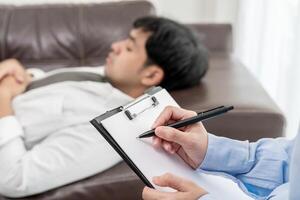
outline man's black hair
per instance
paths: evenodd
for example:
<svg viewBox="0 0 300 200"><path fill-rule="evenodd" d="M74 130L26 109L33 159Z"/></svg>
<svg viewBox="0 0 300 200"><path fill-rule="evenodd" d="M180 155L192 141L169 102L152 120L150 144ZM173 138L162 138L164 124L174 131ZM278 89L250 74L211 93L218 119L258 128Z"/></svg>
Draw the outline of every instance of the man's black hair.
<svg viewBox="0 0 300 200"><path fill-rule="evenodd" d="M205 74L208 68L208 53L204 47L197 39L190 29L183 25L166 18L152 16L148 16L137 19L133 24L133 28L141 28L143 31L151 33L146 43L146 50L148 59L144 65L156 64L162 68L165 76L160 85L170 91L172 90L184 88L196 85Z"/></svg>

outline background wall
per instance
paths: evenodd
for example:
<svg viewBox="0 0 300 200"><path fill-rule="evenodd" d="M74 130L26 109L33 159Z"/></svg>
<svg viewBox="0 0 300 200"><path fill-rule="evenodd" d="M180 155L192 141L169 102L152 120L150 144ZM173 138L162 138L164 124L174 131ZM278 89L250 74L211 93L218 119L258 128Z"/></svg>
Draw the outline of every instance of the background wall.
<svg viewBox="0 0 300 200"><path fill-rule="evenodd" d="M185 23L202 22L214 22L218 23L221 22L227 22L234 23L236 19L237 9L238 0L228 0L224 1L220 0L150 0L156 4L159 11L162 15L178 20ZM116 1L120 0L0 0L0 4L12 4L21 5L28 4L59 3L78 3L99 2Z"/></svg>
<svg viewBox="0 0 300 200"><path fill-rule="evenodd" d="M187 23L204 22L224 23L223 22L235 23L236 19L238 3L238 0L227 0L225 1L219 0L164 0L158 0L158 7L162 15Z"/></svg>

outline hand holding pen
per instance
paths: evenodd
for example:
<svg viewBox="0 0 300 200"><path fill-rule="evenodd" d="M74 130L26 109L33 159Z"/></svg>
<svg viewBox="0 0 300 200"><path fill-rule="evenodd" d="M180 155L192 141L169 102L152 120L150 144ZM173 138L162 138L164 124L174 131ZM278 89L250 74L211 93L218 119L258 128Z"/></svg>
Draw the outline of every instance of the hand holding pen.
<svg viewBox="0 0 300 200"><path fill-rule="evenodd" d="M229 107L221 106L213 109L198 113L186 110L176 107L169 106L162 112L153 125L153 129L142 134L138 137L140 139L153 136L153 143L156 148L162 148L172 154L176 153L190 166L195 169L201 164L205 156L208 146L208 135L201 121L215 117L225 113L233 109L233 105ZM176 199L173 197L181 197L178 199L197 199L207 194L205 189L189 180L183 178L169 173L152 178L153 183L161 187L169 187L178 191L176 192L162 192L146 186L143 191L143 199L147 200L160 199Z"/></svg>
<svg viewBox="0 0 300 200"><path fill-rule="evenodd" d="M141 138L153 136L153 143L156 148L162 148L172 154L176 153L188 164L195 169L201 164L205 156L208 146L208 135L204 127L200 121L208 119L222 114L234 108L221 106L210 110L199 113L194 112L175 107L168 107L162 112L153 125L153 130L148 131L138 137ZM179 177L173 174L169 173L153 178L153 183L161 187L169 187L178 191L176 192L162 192L146 186L143 191L143 199L147 200L158 199L175 199L174 197L180 197L180 199L197 199L206 194L207 194L207 191L189 180Z"/></svg>
<svg viewBox="0 0 300 200"><path fill-rule="evenodd" d="M223 106L219 106L219 107L214 108L206 111L197 113L197 115L189 118L183 119L179 121L166 125L166 126L178 129L201 121L207 120L209 119L225 113L233 109L233 106L227 107ZM138 136L137 138L145 138L155 136L154 129L147 131L144 133Z"/></svg>
<svg viewBox="0 0 300 200"><path fill-rule="evenodd" d="M225 107L226 106L221 106L202 112L197 113L192 111L185 110L180 108L170 106L165 108L163 112L159 116L154 123L152 127L153 129L146 132L138 136L140 139L153 136L153 142L154 146L158 148L161 147L168 152L172 154L176 153L188 164L193 168L197 168L201 163L205 156L207 148L207 133L202 123L196 123L198 122L212 118L223 114L233 109L233 106Z"/></svg>

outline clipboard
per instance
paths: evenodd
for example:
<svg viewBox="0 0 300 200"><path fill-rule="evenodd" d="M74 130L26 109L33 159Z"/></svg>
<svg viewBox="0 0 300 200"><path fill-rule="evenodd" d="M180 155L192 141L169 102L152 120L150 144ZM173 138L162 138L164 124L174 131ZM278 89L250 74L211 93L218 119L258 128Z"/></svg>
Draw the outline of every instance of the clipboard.
<svg viewBox="0 0 300 200"><path fill-rule="evenodd" d="M148 130L156 119L166 106L179 106L176 102L166 90L160 87L156 87L144 92L146 93L135 100L126 105L118 107L99 116L90 121L91 123L114 149L122 158L127 164L147 186L162 191L175 191L171 188L159 187L152 183L152 177L161 175L167 172L169 172L190 180L194 182L216 197L222 199L233 199L248 200L253 199L248 196L230 179L215 175L204 173L193 169L189 166L177 155L171 155L161 149L156 149L152 147L151 138L141 139L136 139L138 135Z"/></svg>
<svg viewBox="0 0 300 200"><path fill-rule="evenodd" d="M152 96L156 93L162 90L162 88L160 87L155 87L145 91L144 95L138 98L134 101L125 106L121 106L106 112L90 121L91 123L99 132L114 149L121 157L126 163L136 174L144 183L145 185L149 187L154 188L150 181L146 178L142 172L135 164L126 153L109 133L105 128L102 123L102 121L116 114L123 112L127 116L129 120L133 120L135 118L140 114L153 106L153 107L157 105L158 103L157 99ZM138 113L131 113L129 108L133 106L146 99L150 97L153 103L149 107L144 109Z"/></svg>

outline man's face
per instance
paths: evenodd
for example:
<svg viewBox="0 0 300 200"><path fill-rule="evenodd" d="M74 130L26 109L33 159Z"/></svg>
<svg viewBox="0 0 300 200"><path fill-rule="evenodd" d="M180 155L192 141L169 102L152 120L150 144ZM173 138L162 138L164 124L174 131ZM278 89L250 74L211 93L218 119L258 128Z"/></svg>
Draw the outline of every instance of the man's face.
<svg viewBox="0 0 300 200"><path fill-rule="evenodd" d="M111 51L106 59L105 71L106 75L110 80L113 84L118 85L133 87L140 83L140 76L142 71L144 67L145 61L147 60L147 56L146 52L145 45L150 33L145 32L140 29L132 29L127 39L123 40L113 43L111 47Z"/></svg>

